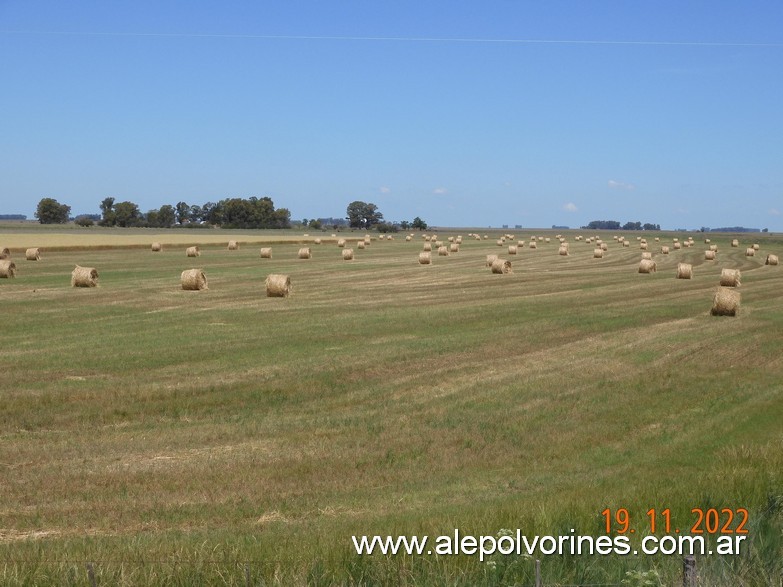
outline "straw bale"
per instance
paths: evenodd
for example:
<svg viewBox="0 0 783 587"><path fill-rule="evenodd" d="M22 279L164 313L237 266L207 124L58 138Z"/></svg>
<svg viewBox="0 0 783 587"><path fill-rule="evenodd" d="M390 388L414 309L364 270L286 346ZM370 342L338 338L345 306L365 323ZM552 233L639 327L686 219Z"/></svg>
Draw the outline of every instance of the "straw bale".
<svg viewBox="0 0 783 587"><path fill-rule="evenodd" d="M711 311L711 315L716 316L736 316L739 312L741 297L740 292L722 286L714 295Z"/></svg>
<svg viewBox="0 0 783 587"><path fill-rule="evenodd" d="M6 247L1 249L0 250L0 259L6 259L10 257L10 249Z"/></svg>
<svg viewBox="0 0 783 587"><path fill-rule="evenodd" d="M603 254L604 250L599 247L600 248L595 248L593 254L593 258L599 258L597 259L603 258Z"/></svg>
<svg viewBox="0 0 783 587"><path fill-rule="evenodd" d="M95 268L83 267L77 265L72 273L71 280L71 287L96 287L98 284L98 273Z"/></svg>
<svg viewBox="0 0 783 587"><path fill-rule="evenodd" d="M676 275L677 279L691 279L693 274L692 265L687 263L678 263Z"/></svg>
<svg viewBox="0 0 783 587"><path fill-rule="evenodd" d="M652 259L652 253L648 251L646 252L642 252L641 257L641 259L645 259L650 260Z"/></svg>
<svg viewBox="0 0 783 587"><path fill-rule="evenodd" d="M730 246L735 248L739 246L739 242L738 239L733 239Z"/></svg>
<svg viewBox="0 0 783 587"><path fill-rule="evenodd" d="M491 267L493 262L497 259L498 259L498 255L492 254L488 254L486 257L486 265L487 267Z"/></svg>
<svg viewBox="0 0 783 587"><path fill-rule="evenodd" d="M507 250L509 255L516 255L518 250L518 249L517 245L509 245Z"/></svg>
<svg viewBox="0 0 783 587"><path fill-rule="evenodd" d="M271 259L272 257L272 248L270 247L260 248L260 257L262 258L266 258Z"/></svg>
<svg viewBox="0 0 783 587"><path fill-rule="evenodd" d="M359 240L357 243L358 250L359 249L365 249L366 247L366 245L364 241L363 240Z"/></svg>
<svg viewBox="0 0 783 587"><path fill-rule="evenodd" d="M639 266L638 272L647 274L656 272L657 268L655 261L646 259L642 259Z"/></svg>
<svg viewBox="0 0 783 587"><path fill-rule="evenodd" d="M311 257L311 251L309 247L303 247L299 249L298 254L298 258L301 259L310 259Z"/></svg>
<svg viewBox="0 0 783 587"><path fill-rule="evenodd" d="M749 247L746 249L745 256L750 257L756 256L755 255L755 250L751 247Z"/></svg>
<svg viewBox="0 0 783 587"><path fill-rule="evenodd" d="M353 251L354 250L350 248L346 248L342 250L342 256L343 260L353 260L354 256Z"/></svg>
<svg viewBox="0 0 783 587"><path fill-rule="evenodd" d="M765 263L765 265L778 265L779 263L778 256L773 254L768 254Z"/></svg>
<svg viewBox="0 0 783 587"><path fill-rule="evenodd" d="M189 257L199 257L200 255L200 251L198 246L191 246L186 249L186 256Z"/></svg>
<svg viewBox="0 0 783 587"><path fill-rule="evenodd" d="M228 243L228 250L238 250L239 246L238 242L234 240L230 240Z"/></svg>
<svg viewBox="0 0 783 587"><path fill-rule="evenodd" d="M192 269L184 270L181 274L181 286L183 290L198 291L208 289L207 279L202 269Z"/></svg>
<svg viewBox="0 0 783 587"><path fill-rule="evenodd" d="M664 254L669 254L670 250L668 246L664 245L662 246L661 247L661 253Z"/></svg>
<svg viewBox="0 0 783 587"><path fill-rule="evenodd" d="M151 251L154 252L160 252L162 251L162 247L161 243L157 242L153 242L151 246Z"/></svg>
<svg viewBox="0 0 783 587"><path fill-rule="evenodd" d="M715 260L716 256L716 252L712 250L708 250L706 251L705 252L705 260Z"/></svg>
<svg viewBox="0 0 783 587"><path fill-rule="evenodd" d="M14 278L16 275L16 266L14 262L8 259L0 260L0 278Z"/></svg>
<svg viewBox="0 0 783 587"><path fill-rule="evenodd" d="M494 274L504 274L512 272L511 261L498 258L499 259L494 260L491 266L491 272Z"/></svg>
<svg viewBox="0 0 783 587"><path fill-rule="evenodd" d="M438 251L437 251L439 256L449 256L449 251L448 247L442 245L438 247Z"/></svg>
<svg viewBox="0 0 783 587"><path fill-rule="evenodd" d="M431 264L431 253L429 252L420 252L418 257L419 263L423 265L427 265Z"/></svg>
<svg viewBox="0 0 783 587"><path fill-rule="evenodd" d="M739 270L724 268L721 273L720 281L720 285L726 287L737 287L741 285L741 274Z"/></svg>
<svg viewBox="0 0 783 587"><path fill-rule="evenodd" d="M337 242L337 246L341 248L345 247L346 245L346 240L341 238Z"/></svg>
<svg viewBox="0 0 783 587"><path fill-rule="evenodd" d="M36 261L40 260L40 253L39 248L27 248L25 256L26 256L26 260L31 261Z"/></svg>
<svg viewBox="0 0 783 587"><path fill-rule="evenodd" d="M287 297L291 291L291 281L289 275L279 274L271 274L266 277L265 283L266 293L267 297Z"/></svg>

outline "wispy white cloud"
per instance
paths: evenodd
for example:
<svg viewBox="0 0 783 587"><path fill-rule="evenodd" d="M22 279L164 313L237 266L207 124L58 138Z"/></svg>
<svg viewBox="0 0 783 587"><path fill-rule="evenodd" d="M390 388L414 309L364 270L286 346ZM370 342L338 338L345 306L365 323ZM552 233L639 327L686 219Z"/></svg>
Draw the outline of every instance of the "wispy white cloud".
<svg viewBox="0 0 783 587"><path fill-rule="evenodd" d="M391 190L389 187L383 186L379 188L379 192L383 194L387 194L391 192Z"/></svg>
<svg viewBox="0 0 783 587"><path fill-rule="evenodd" d="M432 193L438 195L443 195L448 193L448 192L447 188L439 187L434 189Z"/></svg>
<svg viewBox="0 0 783 587"><path fill-rule="evenodd" d="M618 181L610 179L608 182L608 187L614 189L629 190L633 190L637 187L634 184L625 182Z"/></svg>
<svg viewBox="0 0 783 587"><path fill-rule="evenodd" d="M781 215L781 211L777 209L773 208L769 210L769 214L774 216L778 216Z"/></svg>
<svg viewBox="0 0 783 587"><path fill-rule="evenodd" d="M567 212L577 212L578 210L577 206L574 203L570 202L565 204L562 208Z"/></svg>

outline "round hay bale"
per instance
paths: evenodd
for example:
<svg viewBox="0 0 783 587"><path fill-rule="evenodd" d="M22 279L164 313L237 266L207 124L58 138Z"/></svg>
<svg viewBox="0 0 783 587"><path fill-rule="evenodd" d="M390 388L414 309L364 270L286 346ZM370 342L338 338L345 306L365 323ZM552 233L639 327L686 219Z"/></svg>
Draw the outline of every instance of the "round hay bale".
<svg viewBox="0 0 783 587"><path fill-rule="evenodd" d="M16 266L14 262L8 259L0 260L0 278L14 278L16 275Z"/></svg>
<svg viewBox="0 0 783 587"><path fill-rule="evenodd" d="M623 243L623 247L630 247L630 241L626 240L624 240Z"/></svg>
<svg viewBox="0 0 783 587"><path fill-rule="evenodd" d="M677 242L680 240L676 237L673 237L672 241L676 243Z"/></svg>
<svg viewBox="0 0 783 587"><path fill-rule="evenodd" d="M365 249L366 245L364 241L362 240L361 240L357 242L357 245L358 249Z"/></svg>
<svg viewBox="0 0 783 587"><path fill-rule="evenodd" d="M201 269L186 269L181 274L181 286L183 290L192 291L198 291L208 289L207 279L204 273Z"/></svg>
<svg viewBox="0 0 783 587"><path fill-rule="evenodd" d="M191 246L186 249L186 256L189 257L199 257L200 255L200 251L198 246Z"/></svg>
<svg viewBox="0 0 783 587"><path fill-rule="evenodd" d="M600 247L603 251L607 251L608 249L608 247L607 243L602 243L601 242Z"/></svg>
<svg viewBox="0 0 783 587"><path fill-rule="evenodd" d="M741 297L740 292L722 286L714 295L711 311L711 315L716 316L736 316L739 312Z"/></svg>
<svg viewBox="0 0 783 587"><path fill-rule="evenodd" d="M705 250L705 260L715 260L716 256L716 252L711 250L707 250L706 252Z"/></svg>
<svg viewBox="0 0 783 587"><path fill-rule="evenodd" d="M498 259L498 256L494 254L488 254L486 257L486 265L487 267L491 267L493 262L497 259Z"/></svg>
<svg viewBox="0 0 783 587"><path fill-rule="evenodd" d="M558 252L559 255L562 256L567 256L569 255L569 251L567 247L561 246L560 245Z"/></svg>
<svg viewBox="0 0 783 587"><path fill-rule="evenodd" d="M645 259L650 260L652 259L652 253L648 251L649 252L642 252L641 257L641 259Z"/></svg>
<svg viewBox="0 0 783 587"><path fill-rule="evenodd" d="M453 243L449 245L449 251L453 253L459 252L459 244L458 244L455 242L453 242Z"/></svg>
<svg viewBox="0 0 783 587"><path fill-rule="evenodd" d="M10 249L6 247L1 249L0 250L0 260L9 258L10 256Z"/></svg>
<svg viewBox="0 0 783 587"><path fill-rule="evenodd" d="M599 259L603 258L603 253L604 253L603 249L599 248L595 248L593 254L593 258L597 258Z"/></svg>
<svg viewBox="0 0 783 587"><path fill-rule="evenodd" d="M406 242L410 242L412 239L413 238L409 235L408 234L405 238Z"/></svg>
<svg viewBox="0 0 783 587"><path fill-rule="evenodd" d="M365 235L364 241L366 245L370 245L371 243L371 239L369 235L367 235L366 237Z"/></svg>
<svg viewBox="0 0 783 587"><path fill-rule="evenodd" d="M551 243L550 242L550 237L546 237L544 240L545 244Z"/></svg>
<svg viewBox="0 0 783 587"><path fill-rule="evenodd" d="M731 247L733 247L735 248L739 246L739 242L738 239L733 239L731 242Z"/></svg>
<svg viewBox="0 0 783 587"><path fill-rule="evenodd" d="M432 244L429 242L425 242L423 246L423 251L426 252L431 252L432 250Z"/></svg>
<svg viewBox="0 0 783 587"><path fill-rule="evenodd" d="M453 243L454 242L454 238L453 236L449 236L448 238L447 236L447 239L449 243Z"/></svg>
<svg viewBox="0 0 783 587"><path fill-rule="evenodd" d="M25 256L27 261L40 261L40 252L38 248L27 248Z"/></svg>
<svg viewBox="0 0 783 587"><path fill-rule="evenodd" d="M509 255L516 255L518 250L518 247L515 245L509 245L507 250Z"/></svg>
<svg viewBox="0 0 783 587"><path fill-rule="evenodd" d="M678 263L676 275L677 279L691 279L693 273L692 269L692 265L687 263Z"/></svg>
<svg viewBox="0 0 783 587"><path fill-rule="evenodd" d="M755 255L755 249L754 249L751 247L750 247L746 249L745 256L750 257L756 256Z"/></svg>
<svg viewBox="0 0 783 587"><path fill-rule="evenodd" d="M491 269L491 273L496 274L506 274L512 272L511 261L498 258L492 262Z"/></svg>
<svg viewBox="0 0 783 587"><path fill-rule="evenodd" d="M664 245L665 246L661 246L661 253L664 254L669 254L670 251L669 247Z"/></svg>
<svg viewBox="0 0 783 587"><path fill-rule="evenodd" d="M322 243L322 239L320 238L315 238L314 243L314 244L319 245L323 244Z"/></svg>
<svg viewBox="0 0 783 587"><path fill-rule="evenodd" d="M756 251L758 251L760 249L760 245L757 243L756 243L752 245L752 248Z"/></svg>
<svg viewBox="0 0 783 587"><path fill-rule="evenodd" d="M640 249L643 250L647 250L648 248L648 244L646 243L641 243L640 245Z"/></svg>
<svg viewBox="0 0 783 587"><path fill-rule="evenodd" d="M647 274L656 272L657 268L655 261L646 259L642 259L639 266L638 272Z"/></svg>
<svg viewBox="0 0 783 587"><path fill-rule="evenodd" d="M660 238L659 237L655 237L654 240L655 242L659 242L660 240Z"/></svg>
<svg viewBox="0 0 783 587"><path fill-rule="evenodd" d="M341 248L345 247L346 243L346 240L341 238L337 242L337 246Z"/></svg>
<svg viewBox="0 0 783 587"><path fill-rule="evenodd" d="M680 250L682 245L681 244L680 242L674 242L673 247L676 250Z"/></svg>
<svg viewBox="0 0 783 587"><path fill-rule="evenodd" d="M525 244L525 241L523 240L519 240L517 241L517 245L519 248L523 248Z"/></svg>
<svg viewBox="0 0 783 587"><path fill-rule="evenodd" d="M765 263L765 265L777 265L779 264L779 260L777 255L772 254L768 254Z"/></svg>
<svg viewBox="0 0 783 587"><path fill-rule="evenodd" d="M238 250L239 246L238 242L234 240L230 240L228 243L228 250Z"/></svg>
<svg viewBox="0 0 783 587"><path fill-rule="evenodd" d="M260 257L263 258L271 259L272 257L272 248L270 247L260 248Z"/></svg>
<svg viewBox="0 0 783 587"><path fill-rule="evenodd" d="M289 275L279 274L271 274L266 277L265 283L266 293L267 297L287 297L291 291L291 281Z"/></svg>
<svg viewBox="0 0 783 587"><path fill-rule="evenodd" d="M160 252L162 251L162 247L161 243L157 242L153 242L151 246L151 251L154 252Z"/></svg>
<svg viewBox="0 0 783 587"><path fill-rule="evenodd" d="M741 274L739 270L724 268L721 272L720 281L720 285L726 287L737 287L741 285Z"/></svg>
<svg viewBox="0 0 783 587"><path fill-rule="evenodd" d="M299 249L298 254L298 258L301 259L310 259L311 257L311 251L309 247L303 247Z"/></svg>
<svg viewBox="0 0 783 587"><path fill-rule="evenodd" d="M419 253L419 257L418 258L419 264L426 265L432 264L431 263L431 253L427 251L424 251Z"/></svg>
<svg viewBox="0 0 783 587"><path fill-rule="evenodd" d="M496 241L496 245L500 247L502 247L504 244L505 240L503 239L499 239Z"/></svg>
<svg viewBox="0 0 783 587"><path fill-rule="evenodd" d="M342 256L343 260L353 260L354 256L353 251L354 250L350 248L346 248L342 250Z"/></svg>
<svg viewBox="0 0 783 587"><path fill-rule="evenodd" d="M717 244L710 244L709 249L710 250L716 252L718 251L718 247Z"/></svg>
<svg viewBox="0 0 783 587"><path fill-rule="evenodd" d="M529 249L536 250L537 248L537 243L538 242L530 240L532 241L529 244Z"/></svg>
<svg viewBox="0 0 783 587"><path fill-rule="evenodd" d="M462 244L463 239L464 238L460 235L456 237L454 242L459 245Z"/></svg>
<svg viewBox="0 0 783 587"><path fill-rule="evenodd" d="M711 243L711 239L707 238L705 238L704 241L705 244L709 244Z"/></svg>
<svg viewBox="0 0 783 587"><path fill-rule="evenodd" d="M438 251L437 251L439 256L449 256L449 251L447 247L442 245L438 247Z"/></svg>
<svg viewBox="0 0 783 587"><path fill-rule="evenodd" d="M83 267L77 265L72 273L71 280L71 287L96 287L98 284L98 273L95 268Z"/></svg>

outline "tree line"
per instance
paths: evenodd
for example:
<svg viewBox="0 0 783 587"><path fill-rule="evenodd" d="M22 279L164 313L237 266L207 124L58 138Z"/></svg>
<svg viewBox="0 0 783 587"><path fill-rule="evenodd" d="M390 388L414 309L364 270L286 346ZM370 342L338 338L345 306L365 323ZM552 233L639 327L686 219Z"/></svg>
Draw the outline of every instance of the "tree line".
<svg viewBox="0 0 783 587"><path fill-rule="evenodd" d="M658 224L635 222L627 222L622 225L619 221L609 220L595 220L590 222L585 226L580 227L583 229L617 230L629 231L640 230L660 231L660 225Z"/></svg>

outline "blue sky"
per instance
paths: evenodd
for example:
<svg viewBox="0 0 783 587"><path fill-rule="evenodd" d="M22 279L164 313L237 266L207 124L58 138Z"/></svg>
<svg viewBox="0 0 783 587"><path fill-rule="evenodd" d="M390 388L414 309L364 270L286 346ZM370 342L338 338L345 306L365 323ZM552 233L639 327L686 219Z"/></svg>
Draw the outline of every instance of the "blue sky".
<svg viewBox="0 0 783 587"><path fill-rule="evenodd" d="M77 213L98 212L101 199L132 200L144 211L180 201L195 205L228 197L269 196L294 217L344 216L347 204L356 199L376 203L388 221L421 217L436 226L580 226L597 219L659 223L663 228L743 225L783 232L783 2L555 0L284 2L107 1L0 1L0 212L32 215L41 197L54 197Z"/></svg>

